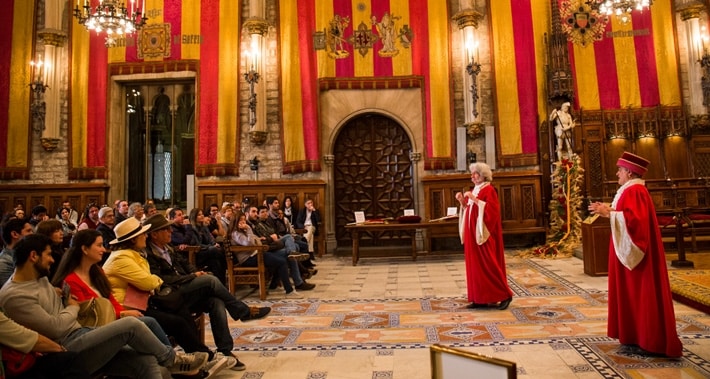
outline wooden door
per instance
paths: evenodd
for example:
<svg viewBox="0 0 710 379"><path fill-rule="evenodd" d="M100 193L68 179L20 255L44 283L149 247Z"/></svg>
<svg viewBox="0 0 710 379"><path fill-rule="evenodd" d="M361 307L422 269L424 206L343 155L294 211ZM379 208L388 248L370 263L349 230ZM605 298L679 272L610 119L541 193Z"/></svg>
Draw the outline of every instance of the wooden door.
<svg viewBox="0 0 710 379"><path fill-rule="evenodd" d="M415 204L413 193L413 167L410 158L412 144L405 130L393 120L385 116L374 114L365 114L351 120L343 126L334 144L334 196L335 230L338 246L349 246L351 242L350 234L343 228L347 223L354 222L354 211L364 211L366 219L396 217L403 215L403 209L413 209ZM411 244L410 236L402 232L380 232L373 234L361 234L361 246L394 246Z"/></svg>

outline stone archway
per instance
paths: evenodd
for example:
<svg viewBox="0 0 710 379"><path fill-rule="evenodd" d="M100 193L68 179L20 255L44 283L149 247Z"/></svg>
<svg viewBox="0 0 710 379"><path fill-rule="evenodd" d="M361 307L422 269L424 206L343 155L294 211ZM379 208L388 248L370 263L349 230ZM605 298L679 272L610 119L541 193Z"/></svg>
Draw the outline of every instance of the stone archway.
<svg viewBox="0 0 710 379"><path fill-rule="evenodd" d="M354 221L354 211L364 211L367 219L395 217L402 216L404 209L415 208L414 185L414 167L410 157L412 150L412 143L404 128L391 118L376 113L366 113L353 118L343 125L333 145L333 171L335 231L338 246L349 246L351 242L350 234L343 228L346 224ZM410 244L410 236L399 232L385 232L373 234L362 234L360 240L361 246L390 246Z"/></svg>

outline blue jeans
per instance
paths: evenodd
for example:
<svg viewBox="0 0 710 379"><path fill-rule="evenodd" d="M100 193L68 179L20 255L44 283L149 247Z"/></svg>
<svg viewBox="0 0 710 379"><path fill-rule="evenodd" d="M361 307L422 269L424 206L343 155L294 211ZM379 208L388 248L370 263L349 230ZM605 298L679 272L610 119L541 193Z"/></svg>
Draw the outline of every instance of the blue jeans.
<svg viewBox="0 0 710 379"><path fill-rule="evenodd" d="M169 339L167 335L158 322L155 318L146 316L141 316L143 317L138 317L138 320L142 321L161 342L167 346L172 347Z"/></svg>
<svg viewBox="0 0 710 379"><path fill-rule="evenodd" d="M60 342L69 350L79 353L79 361L84 362L86 368L91 374L96 373L100 368L102 373L113 375L140 378L161 379L162 375L158 364L167 367L173 364L175 357L174 349L163 344L150 330L143 322L133 317L126 317L97 328L80 328L72 332Z"/></svg>
<svg viewBox="0 0 710 379"><path fill-rule="evenodd" d="M270 254L279 256L286 260L290 273L290 275L293 280L295 286L297 287L303 284L303 280L301 276L298 261L294 260L288 259L289 253L288 248L278 250L265 252L265 256Z"/></svg>
<svg viewBox="0 0 710 379"><path fill-rule="evenodd" d="M286 293L291 293L294 289L289 280L289 269L287 263L288 259L279 254L274 254L274 252L264 252L263 254L264 264L267 270L271 271L275 281L277 279L281 281ZM256 267L258 263L256 256L252 256L242 263L242 266L247 267Z"/></svg>
<svg viewBox="0 0 710 379"><path fill-rule="evenodd" d="M208 312L210 316L210 322L214 339L218 351L227 354L233 350L233 342L226 317L227 312L235 320L250 316L250 309L244 302L237 300L215 276L211 275L202 275L185 284L181 285L180 290L183 291L183 296L185 300L185 304L192 312Z"/></svg>

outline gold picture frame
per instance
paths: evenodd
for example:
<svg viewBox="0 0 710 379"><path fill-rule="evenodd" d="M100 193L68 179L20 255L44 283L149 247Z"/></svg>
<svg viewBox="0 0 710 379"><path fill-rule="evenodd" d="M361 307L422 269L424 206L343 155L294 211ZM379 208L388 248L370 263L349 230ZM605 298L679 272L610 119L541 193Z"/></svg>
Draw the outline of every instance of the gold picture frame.
<svg viewBox="0 0 710 379"><path fill-rule="evenodd" d="M506 379L517 379L517 367L515 362L505 360L468 351L435 344L430 347L430 354L432 374L432 379L454 379L467 378Z"/></svg>

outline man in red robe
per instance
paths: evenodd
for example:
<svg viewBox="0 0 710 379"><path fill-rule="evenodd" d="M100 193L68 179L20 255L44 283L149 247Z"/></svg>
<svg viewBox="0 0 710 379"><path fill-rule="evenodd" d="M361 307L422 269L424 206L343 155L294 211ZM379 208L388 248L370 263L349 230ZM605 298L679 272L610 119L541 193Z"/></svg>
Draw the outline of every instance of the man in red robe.
<svg viewBox="0 0 710 379"><path fill-rule="evenodd" d="M608 336L619 340L622 345L618 352L624 354L632 354L648 356L682 357L682 345L678 337L664 250L653 203L641 177L645 174L649 161L639 156L625 152L617 162L618 170L616 175L621 186L617 192L611 206L599 202L590 204L589 210L604 217L610 217L612 233L609 256L608 307Z"/></svg>
<svg viewBox="0 0 710 379"><path fill-rule="evenodd" d="M513 294L508 285L506 273L500 207L496 190L490 183L492 176L491 168L484 163L472 163L470 167L472 181L475 185L472 190L456 194L456 199L461 203L461 212L459 216L460 236L464 247L467 281L469 308L483 308L492 305L496 305L498 309L503 310L507 308L512 300Z"/></svg>

